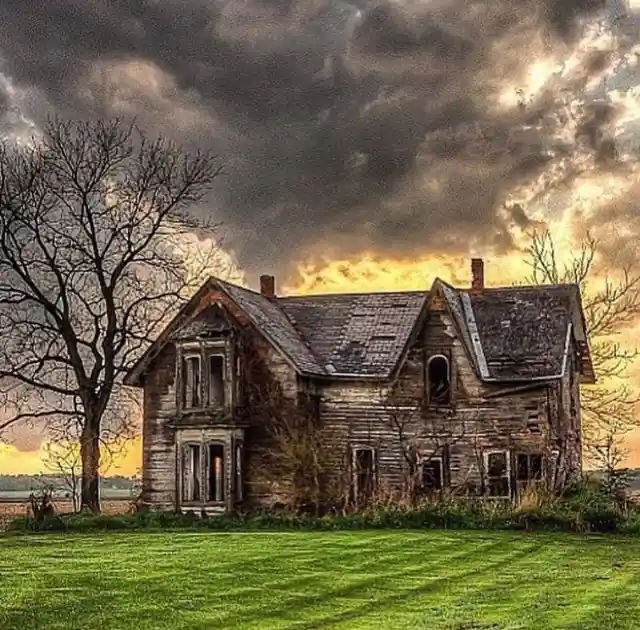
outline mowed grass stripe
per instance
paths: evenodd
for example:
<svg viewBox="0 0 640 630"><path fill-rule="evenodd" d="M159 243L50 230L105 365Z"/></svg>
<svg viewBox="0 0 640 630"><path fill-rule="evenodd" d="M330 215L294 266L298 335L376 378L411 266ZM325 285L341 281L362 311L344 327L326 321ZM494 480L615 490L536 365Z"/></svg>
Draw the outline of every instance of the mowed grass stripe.
<svg viewBox="0 0 640 630"><path fill-rule="evenodd" d="M261 629L311 630L323 628L350 629L427 629L494 628L498 630L565 628L572 630L640 628L640 542L625 538L504 532L372 532L238 533L132 533L97 535L50 535L0 538L0 630L52 630Z"/></svg>

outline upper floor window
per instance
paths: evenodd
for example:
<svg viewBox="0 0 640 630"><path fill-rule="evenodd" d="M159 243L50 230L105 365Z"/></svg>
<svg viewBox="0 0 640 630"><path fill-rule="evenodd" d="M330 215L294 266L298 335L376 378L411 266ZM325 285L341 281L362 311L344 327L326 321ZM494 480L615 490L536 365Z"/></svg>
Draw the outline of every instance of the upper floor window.
<svg viewBox="0 0 640 630"><path fill-rule="evenodd" d="M223 406L225 402L225 373L224 356L220 355L211 355L209 358L209 405Z"/></svg>
<svg viewBox="0 0 640 630"><path fill-rule="evenodd" d="M451 401L451 381L449 360L444 355L434 355L429 358L427 364L427 385L428 403L432 405L448 405Z"/></svg>
<svg viewBox="0 0 640 630"><path fill-rule="evenodd" d="M210 407L224 407L227 401L227 372L225 362L225 355L219 351L215 353L205 352L204 353L194 352L184 354L182 361L180 392L182 409L189 411Z"/></svg>
<svg viewBox="0 0 640 630"><path fill-rule="evenodd" d="M193 409L201 406L201 363L199 355L186 355L183 360L182 373L182 400L183 408L188 409Z"/></svg>

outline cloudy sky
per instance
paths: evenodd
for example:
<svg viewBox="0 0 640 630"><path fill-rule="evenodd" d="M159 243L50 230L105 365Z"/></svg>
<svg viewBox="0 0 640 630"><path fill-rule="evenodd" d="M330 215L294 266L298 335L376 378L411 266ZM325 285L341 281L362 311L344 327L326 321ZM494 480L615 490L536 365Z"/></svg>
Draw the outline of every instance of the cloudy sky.
<svg viewBox="0 0 640 630"><path fill-rule="evenodd" d="M190 147L213 149L225 168L211 202L193 211L213 216L224 224L225 248L241 276L251 285L262 271L276 272L280 285L289 290L365 290L427 287L434 274L466 284L468 256L480 254L489 260L487 276L494 283L518 278L523 232L542 220L571 242L587 227L601 231L609 263L619 266L636 257L640 223L635 204L638 194L637 164L640 151L635 6L622 0L389 0L51 0L37 4L16 0L2 0L0 7L0 135L25 138L52 112L68 117L133 116L148 134L164 134Z"/></svg>

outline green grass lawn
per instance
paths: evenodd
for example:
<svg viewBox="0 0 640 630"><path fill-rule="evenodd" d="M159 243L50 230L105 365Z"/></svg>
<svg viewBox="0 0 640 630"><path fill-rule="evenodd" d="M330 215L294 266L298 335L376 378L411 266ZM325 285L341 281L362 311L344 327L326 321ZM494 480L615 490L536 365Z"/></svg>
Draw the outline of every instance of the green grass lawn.
<svg viewBox="0 0 640 630"><path fill-rule="evenodd" d="M324 533L190 533L29 536L0 538L0 630L150 630L275 629L306 630L326 628L391 630L402 629L606 629L640 629L640 541L611 537L541 534L457 532L368 532Z"/></svg>

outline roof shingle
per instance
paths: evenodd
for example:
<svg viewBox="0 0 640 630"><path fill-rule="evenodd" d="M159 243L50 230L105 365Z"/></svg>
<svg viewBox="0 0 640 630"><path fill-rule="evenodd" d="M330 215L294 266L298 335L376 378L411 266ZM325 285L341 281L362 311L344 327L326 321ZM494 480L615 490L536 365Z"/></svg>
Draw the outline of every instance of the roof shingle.
<svg viewBox="0 0 640 630"><path fill-rule="evenodd" d="M321 362L327 375L338 374L387 377L396 366L411 334L427 297L427 292L404 292L400 293L388 293L327 295L279 298L277 302Z"/></svg>

